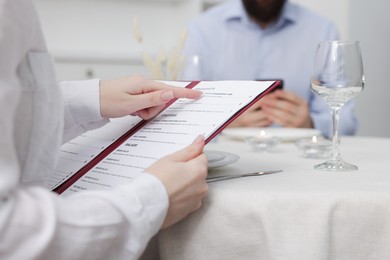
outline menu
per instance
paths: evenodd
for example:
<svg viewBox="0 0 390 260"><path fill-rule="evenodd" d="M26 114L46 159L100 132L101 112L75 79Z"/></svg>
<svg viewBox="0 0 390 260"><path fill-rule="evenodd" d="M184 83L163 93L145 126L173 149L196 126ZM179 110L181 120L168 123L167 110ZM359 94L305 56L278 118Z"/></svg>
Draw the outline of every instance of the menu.
<svg viewBox="0 0 390 260"><path fill-rule="evenodd" d="M178 99L168 104L160 114L149 120L143 120L137 117L130 116L114 119L103 127L86 133L62 145L60 152L60 158L54 173L50 177L47 183L49 188L64 196L79 192L84 190L109 189L125 182L129 182L135 177L160 158L186 147L199 135L204 135L207 143L239 115L261 98L279 85L281 81L202 81L198 82L165 82L172 85L196 89L202 91L203 95L198 100Z"/></svg>

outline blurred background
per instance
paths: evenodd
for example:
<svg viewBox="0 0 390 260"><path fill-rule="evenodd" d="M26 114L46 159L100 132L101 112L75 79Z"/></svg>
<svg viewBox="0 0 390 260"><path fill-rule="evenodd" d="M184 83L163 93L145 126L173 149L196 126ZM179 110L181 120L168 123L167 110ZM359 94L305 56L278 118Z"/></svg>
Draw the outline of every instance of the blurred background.
<svg viewBox="0 0 390 260"><path fill-rule="evenodd" d="M179 42L181 35L189 20L201 12L212 6L227 0L34 0L41 19L49 50L54 57L57 69L58 80L79 80L93 78L102 78L107 79L132 74L142 74L150 76L143 64L142 53L146 52L156 56L161 50L167 51ZM390 17L387 13L390 8L390 0L329 0L325 1L311 0L289 0L303 5L333 20L338 27L343 40L359 40L361 44L366 80L366 89L357 97L357 107L356 112L360 122L358 135L390 137L390 120L387 114L390 109L390 88L387 84L386 75L390 75ZM135 17L138 21L139 29L142 33L143 38L142 45L133 37L132 28Z"/></svg>

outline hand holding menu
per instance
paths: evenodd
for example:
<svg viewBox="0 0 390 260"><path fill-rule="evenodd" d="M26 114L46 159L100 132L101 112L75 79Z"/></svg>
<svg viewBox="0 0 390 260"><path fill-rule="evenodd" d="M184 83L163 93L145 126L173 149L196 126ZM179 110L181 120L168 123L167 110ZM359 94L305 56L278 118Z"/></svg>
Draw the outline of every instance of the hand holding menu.
<svg viewBox="0 0 390 260"><path fill-rule="evenodd" d="M279 85L280 81L202 81L200 82L165 82L172 85L189 87L204 92L199 100L178 99L167 106L161 113L151 120L142 120L137 117L128 116L113 120L104 127L88 132L63 145L60 152L60 159L57 167L48 182L50 188L65 196L79 191L95 189L109 189L115 186L131 180L160 158L188 146L199 135L205 136L207 143L239 115L266 94Z"/></svg>

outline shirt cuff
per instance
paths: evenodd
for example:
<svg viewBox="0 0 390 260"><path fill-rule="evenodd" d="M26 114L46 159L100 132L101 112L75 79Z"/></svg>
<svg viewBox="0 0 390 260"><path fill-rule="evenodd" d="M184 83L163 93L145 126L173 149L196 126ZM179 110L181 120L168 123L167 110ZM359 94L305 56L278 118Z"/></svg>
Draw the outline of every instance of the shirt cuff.
<svg viewBox="0 0 390 260"><path fill-rule="evenodd" d="M60 83L71 115L74 121L78 125L82 125L88 123L100 121L103 119L100 113L100 96L99 87L100 79L91 79L93 80L79 81L68 81Z"/></svg>
<svg viewBox="0 0 390 260"><path fill-rule="evenodd" d="M169 198L165 187L159 179L153 175L144 172L135 178L129 183L122 185L116 187L113 192L119 197L120 197L123 204L116 206L122 209L121 210L130 222L137 225L133 226L128 234L126 246L127 250L133 253L138 252L143 252L148 242L161 228L167 213L169 205ZM134 204L138 204L142 205L138 210L134 210ZM137 197L136 201L133 200Z"/></svg>

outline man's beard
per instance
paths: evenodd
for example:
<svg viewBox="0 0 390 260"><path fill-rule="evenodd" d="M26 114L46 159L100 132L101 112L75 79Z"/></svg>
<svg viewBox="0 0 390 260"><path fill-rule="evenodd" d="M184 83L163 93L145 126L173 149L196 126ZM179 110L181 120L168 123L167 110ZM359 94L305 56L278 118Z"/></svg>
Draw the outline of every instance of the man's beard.
<svg viewBox="0 0 390 260"><path fill-rule="evenodd" d="M260 22L267 23L272 21L278 18L286 1L287 0L242 0L244 6L246 10L249 15L250 16Z"/></svg>

